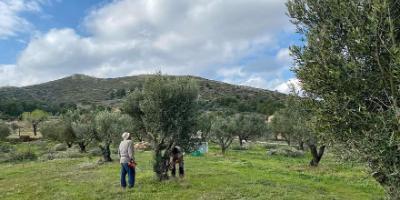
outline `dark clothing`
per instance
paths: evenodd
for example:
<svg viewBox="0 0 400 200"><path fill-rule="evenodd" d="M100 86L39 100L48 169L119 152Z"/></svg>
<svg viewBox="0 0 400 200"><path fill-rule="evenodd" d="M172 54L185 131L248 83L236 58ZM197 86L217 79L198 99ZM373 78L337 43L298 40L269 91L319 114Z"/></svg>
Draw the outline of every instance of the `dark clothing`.
<svg viewBox="0 0 400 200"><path fill-rule="evenodd" d="M182 160L178 163L179 165L179 173L180 177L183 177L184 175L184 161ZM172 168L171 173L174 178L176 175L176 162L173 161L172 164Z"/></svg>
<svg viewBox="0 0 400 200"><path fill-rule="evenodd" d="M176 175L176 164L179 164L179 173L180 177L183 177L184 175L184 166L183 153L180 147L179 146L175 146L172 151L171 154L172 159L171 164L171 173L174 178Z"/></svg>
<svg viewBox="0 0 400 200"><path fill-rule="evenodd" d="M128 166L128 163L122 163L121 166L121 185L124 189L127 185L126 180L126 175L128 175L128 178L129 188L133 188L135 184L135 169Z"/></svg>

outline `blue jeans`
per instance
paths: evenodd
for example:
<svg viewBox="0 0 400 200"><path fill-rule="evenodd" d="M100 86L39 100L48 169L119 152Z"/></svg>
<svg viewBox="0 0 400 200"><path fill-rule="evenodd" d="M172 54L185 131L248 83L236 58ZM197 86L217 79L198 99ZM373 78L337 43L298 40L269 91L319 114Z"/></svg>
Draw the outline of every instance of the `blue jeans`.
<svg viewBox="0 0 400 200"><path fill-rule="evenodd" d="M135 169L129 167L128 164L129 163L122 163L121 166L121 185L124 189L127 186L126 181L126 174L128 174L128 178L129 188L133 188L135 183Z"/></svg>

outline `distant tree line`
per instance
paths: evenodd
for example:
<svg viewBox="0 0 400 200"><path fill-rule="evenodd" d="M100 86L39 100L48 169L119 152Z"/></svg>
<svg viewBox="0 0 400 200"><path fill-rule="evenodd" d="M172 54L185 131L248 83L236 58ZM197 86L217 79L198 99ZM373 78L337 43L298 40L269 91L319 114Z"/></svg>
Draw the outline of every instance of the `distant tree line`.
<svg viewBox="0 0 400 200"><path fill-rule="evenodd" d="M219 97L214 100L200 100L199 104L202 110L206 110L215 111L223 109L224 110L229 110L233 113L240 112L251 112L258 113L266 115L271 115L278 110L284 106L284 102L281 101L272 97L262 96L244 98L242 97L232 95L223 96Z"/></svg>
<svg viewBox="0 0 400 200"><path fill-rule="evenodd" d="M62 113L70 109L76 109L77 105L71 102L65 103L52 103L34 100L26 101L14 100L16 99L12 100L0 100L0 119L6 120L18 118L25 112L31 112L37 109L45 111L52 114Z"/></svg>

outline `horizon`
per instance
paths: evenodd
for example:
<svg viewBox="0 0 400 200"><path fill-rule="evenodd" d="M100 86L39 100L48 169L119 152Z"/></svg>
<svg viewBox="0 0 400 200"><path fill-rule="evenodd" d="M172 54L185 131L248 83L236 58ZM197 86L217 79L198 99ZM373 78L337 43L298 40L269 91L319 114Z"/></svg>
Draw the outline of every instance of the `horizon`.
<svg viewBox="0 0 400 200"><path fill-rule="evenodd" d="M285 1L275 0L256 0L248 2L236 1L183 1L177 0L166 2L161 1L127 0L114 1L106 0L71 1L61 0L6 0L0 2L0 42L0 86L28 86L55 80L75 74L82 74L102 78L112 78L153 73L160 70L167 74L196 76L232 84L283 92L288 93L287 83L299 84L291 69L293 63L289 53L289 46L303 43L286 15Z"/></svg>

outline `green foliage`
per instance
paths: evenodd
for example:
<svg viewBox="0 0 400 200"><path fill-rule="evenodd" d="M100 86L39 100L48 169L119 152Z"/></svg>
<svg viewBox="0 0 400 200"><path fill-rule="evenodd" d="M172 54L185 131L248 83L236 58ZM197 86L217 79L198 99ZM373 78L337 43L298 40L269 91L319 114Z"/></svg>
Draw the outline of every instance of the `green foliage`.
<svg viewBox="0 0 400 200"><path fill-rule="evenodd" d="M79 110L69 110L63 115L64 123L71 128L73 135L74 143L78 144L81 152L85 152L86 150L86 146L97 136L96 134L94 118L95 118L95 112L93 111L89 111L81 113L81 111Z"/></svg>
<svg viewBox="0 0 400 200"><path fill-rule="evenodd" d="M299 97L297 93L296 94L292 87L292 91L286 100L284 108L277 111L274 115L271 121L270 126L271 130L276 134L281 134L287 141L290 146L292 142L306 142L312 138L316 138L317 132L313 128L313 124L314 120L312 120L313 114L307 103L311 102L311 99L304 97ZM313 141L316 139L312 139Z"/></svg>
<svg viewBox="0 0 400 200"><path fill-rule="evenodd" d="M3 140L8 137L11 133L9 126L4 122L0 120L0 140Z"/></svg>
<svg viewBox="0 0 400 200"><path fill-rule="evenodd" d="M297 25L298 32L302 34L307 42L304 46L295 46L291 48L298 67L295 71L305 90L320 99L319 114L319 121L330 142L340 144L344 151L351 151L366 162L369 166L375 179L386 188L389 197L393 199L400 199L400 139L399 129L400 114L399 103L400 91L398 87L400 83L400 48L399 44L400 30L399 6L397 0L369 1L360 0L346 1L327 0L323 1L303 0L305 1L290 0L287 5L292 22Z"/></svg>
<svg viewBox="0 0 400 200"><path fill-rule="evenodd" d="M230 110L234 113L239 112L253 112L267 115L271 115L277 110L283 106L283 104L280 99L277 99L271 96L266 96L262 95L253 97L244 96L244 97L236 95L236 96L226 94L220 97L209 103L213 105L211 106L206 104L202 107L204 107L208 110L212 110L217 111L222 109L226 109Z"/></svg>
<svg viewBox="0 0 400 200"><path fill-rule="evenodd" d="M37 109L31 112L24 112L22 115L22 119L32 124L33 131L35 136L37 135L37 131L38 127L39 124L47 119L49 115L48 113L42 110Z"/></svg>
<svg viewBox="0 0 400 200"><path fill-rule="evenodd" d="M8 143L2 142L0 142L0 153L8 153L15 150L14 146Z"/></svg>
<svg viewBox="0 0 400 200"><path fill-rule="evenodd" d="M110 99L120 99L126 96L127 94L126 90L123 88L121 89L113 89L110 93Z"/></svg>
<svg viewBox="0 0 400 200"><path fill-rule="evenodd" d="M235 131L236 125L232 116L226 116L226 114L218 114L214 117L213 117L211 129L211 141L219 145L221 149L222 154L225 154L226 150L229 148L232 143L235 136Z"/></svg>
<svg viewBox="0 0 400 200"><path fill-rule="evenodd" d="M33 151L29 150L24 150L22 151L11 151L9 155L9 160L8 158L7 162L15 162L28 161L37 160L38 157L37 156Z"/></svg>
<svg viewBox="0 0 400 200"><path fill-rule="evenodd" d="M127 131L128 133L131 129L130 122L133 120L129 116L116 112L105 111L101 111L96 114L95 119L95 129L98 137L102 143L99 146L103 153L104 161L112 161L111 157L110 146L113 142L115 144L121 140L121 134Z"/></svg>
<svg viewBox="0 0 400 200"><path fill-rule="evenodd" d="M62 131L64 128L63 124L59 121L46 121L48 122L44 122L41 127L41 133L43 138L54 141L58 141L59 139L59 135L61 135Z"/></svg>
<svg viewBox="0 0 400 200"><path fill-rule="evenodd" d="M102 141L106 143L110 143L115 142L115 143L121 140L121 134L126 131L129 131L128 123L130 122L129 120L129 116L124 115L117 112L102 111L98 113L97 114L95 118L95 124L97 133L101 140Z"/></svg>
<svg viewBox="0 0 400 200"><path fill-rule="evenodd" d="M212 120L212 114L209 112L203 112L198 116L197 125L197 130L201 132L201 134L200 136L202 141L204 142L208 141L211 132Z"/></svg>
<svg viewBox="0 0 400 200"><path fill-rule="evenodd" d="M311 166L318 166L319 163L323 155L325 150L325 146L321 140L321 135L318 129L318 120L316 117L317 112L314 108L321 103L320 102L310 97L305 92L303 97L300 97L292 85L292 90L287 99L285 103L285 107L275 113L270 125L271 129L276 133L282 134L286 139L290 146L292 141L298 142L300 150L304 150L304 143L307 144L313 157L310 163ZM320 148L318 149L319 144Z"/></svg>
<svg viewBox="0 0 400 200"><path fill-rule="evenodd" d="M154 159L154 170L161 181L169 177L166 173L168 169L165 163L169 158L169 154L175 145L181 146L185 151L189 151L196 146L192 136L196 135L196 126L198 110L197 99L198 101L198 87L195 81L189 78L176 78L174 79L158 74L147 79L142 90L137 90L133 92L127 97L122 110L133 118L136 129L145 134L147 138L152 142L155 156Z"/></svg>
<svg viewBox="0 0 400 200"><path fill-rule="evenodd" d="M15 87L6 87L0 88L0 117L5 119L16 118L24 112L31 112L36 109L44 110L55 115L59 114L78 107L94 106L113 107L119 107L121 103L120 99L137 89L141 90L146 79L155 75L146 75L104 79L80 75L75 75L46 83L21 88ZM255 112L270 115L281 106L285 95L276 92L248 87L233 85L197 77L190 77L198 82L200 98L199 99L200 109L215 111L226 109L234 110L234 112ZM167 76L172 79L187 78L190 76Z"/></svg>
<svg viewBox="0 0 400 200"><path fill-rule="evenodd" d="M262 115L254 113L237 113L233 118L233 122L235 126L233 130L236 136L238 136L241 147L242 145L242 141L245 140L249 140L258 138L266 134L267 131L266 118L264 115Z"/></svg>

